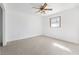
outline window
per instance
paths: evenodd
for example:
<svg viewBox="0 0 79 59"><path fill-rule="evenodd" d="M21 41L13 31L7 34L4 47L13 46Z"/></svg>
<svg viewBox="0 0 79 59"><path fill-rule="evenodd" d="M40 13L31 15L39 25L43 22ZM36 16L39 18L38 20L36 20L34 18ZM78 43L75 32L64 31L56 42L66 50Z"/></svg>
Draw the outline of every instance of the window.
<svg viewBox="0 0 79 59"><path fill-rule="evenodd" d="M50 18L50 27L58 28L61 27L61 16L58 16Z"/></svg>

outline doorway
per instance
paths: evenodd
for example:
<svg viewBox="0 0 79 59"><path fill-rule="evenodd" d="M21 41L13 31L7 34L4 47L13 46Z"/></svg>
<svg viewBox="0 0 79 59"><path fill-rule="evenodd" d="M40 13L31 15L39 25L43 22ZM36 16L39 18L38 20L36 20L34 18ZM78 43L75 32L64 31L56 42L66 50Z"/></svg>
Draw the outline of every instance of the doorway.
<svg viewBox="0 0 79 59"><path fill-rule="evenodd" d="M3 44L3 26L2 15L2 8L0 6L0 46L4 45Z"/></svg>
<svg viewBox="0 0 79 59"><path fill-rule="evenodd" d="M7 42L6 43L5 36L5 9L3 4L1 2L0 5L0 46L5 46Z"/></svg>

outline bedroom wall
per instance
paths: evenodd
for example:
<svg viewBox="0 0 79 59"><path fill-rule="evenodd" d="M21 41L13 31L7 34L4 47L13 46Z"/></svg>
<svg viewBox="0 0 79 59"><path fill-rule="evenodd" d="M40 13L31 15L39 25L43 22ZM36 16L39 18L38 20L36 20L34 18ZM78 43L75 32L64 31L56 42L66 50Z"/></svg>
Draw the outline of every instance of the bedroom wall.
<svg viewBox="0 0 79 59"><path fill-rule="evenodd" d="M41 35L45 35L51 37L52 37L63 40L76 43L79 43L79 35L78 37L79 33L79 22L78 24L79 18L79 8L75 8L63 11L59 13L54 14L49 16L45 16L41 17L42 16L35 15L28 10L29 11L25 11L28 9L24 7L26 6L27 7L28 7L30 6L25 4L25 6L24 5L16 4L11 5L9 4L5 4L6 13L5 14L5 20L6 18L5 24L5 28L6 32L5 36L7 41L12 41L22 39L36 36ZM49 21L50 16L51 17L55 17L56 16L61 16L61 28L50 28L49 23L50 25ZM25 9L22 9L23 8Z"/></svg>
<svg viewBox="0 0 79 59"><path fill-rule="evenodd" d="M40 16L35 15L30 12L28 12L27 8L24 12L23 10L25 10L21 8L23 8L23 5L22 7L23 3L22 5L18 4L12 4L14 5L10 4L6 4L6 37L7 41L12 41L26 38L37 36L42 34L42 20ZM28 6L27 4L26 8ZM25 7L24 5L24 9Z"/></svg>
<svg viewBox="0 0 79 59"><path fill-rule="evenodd" d="M77 43L79 44L79 7L75 8L74 8L60 12L49 16L44 16L43 19L43 34L50 37L57 38L58 39L67 41ZM61 16L61 28L50 28L50 24L49 19L51 17L55 17L56 16Z"/></svg>

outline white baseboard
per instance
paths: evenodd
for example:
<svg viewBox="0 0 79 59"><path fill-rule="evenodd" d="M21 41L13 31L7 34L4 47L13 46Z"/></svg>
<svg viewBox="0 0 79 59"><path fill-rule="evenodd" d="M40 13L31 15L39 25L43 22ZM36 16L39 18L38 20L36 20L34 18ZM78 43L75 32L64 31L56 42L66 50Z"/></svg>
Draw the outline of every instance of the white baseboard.
<svg viewBox="0 0 79 59"><path fill-rule="evenodd" d="M39 36L41 36L41 34L37 34L39 35L34 35L27 37L23 37L10 40L6 41L8 42L6 43L18 40L27 39Z"/></svg>
<svg viewBox="0 0 79 59"><path fill-rule="evenodd" d="M78 44L79 46L79 42L73 41L75 42L71 41L65 40L54 37L48 36L49 35L44 35L44 36L54 39L63 41L75 44Z"/></svg>

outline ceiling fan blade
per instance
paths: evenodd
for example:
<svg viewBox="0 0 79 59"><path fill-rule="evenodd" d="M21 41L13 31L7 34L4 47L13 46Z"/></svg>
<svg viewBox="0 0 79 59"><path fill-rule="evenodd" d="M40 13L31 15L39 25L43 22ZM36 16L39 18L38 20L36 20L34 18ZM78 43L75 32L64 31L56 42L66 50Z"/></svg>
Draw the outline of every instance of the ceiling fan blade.
<svg viewBox="0 0 79 59"><path fill-rule="evenodd" d="M43 9L43 11L40 10L35 13L41 13L46 14L46 13Z"/></svg>
<svg viewBox="0 0 79 59"><path fill-rule="evenodd" d="M41 11L42 10L38 10L38 11L35 12L37 13Z"/></svg>
<svg viewBox="0 0 79 59"><path fill-rule="evenodd" d="M52 9L43 9L46 10L51 10L52 12Z"/></svg>
<svg viewBox="0 0 79 59"><path fill-rule="evenodd" d="M44 12L43 10L43 14L46 14L45 10Z"/></svg>
<svg viewBox="0 0 79 59"><path fill-rule="evenodd" d="M31 8L39 9L41 8L33 7Z"/></svg>
<svg viewBox="0 0 79 59"><path fill-rule="evenodd" d="M45 4L41 7L44 9L47 5L47 3L43 3Z"/></svg>

